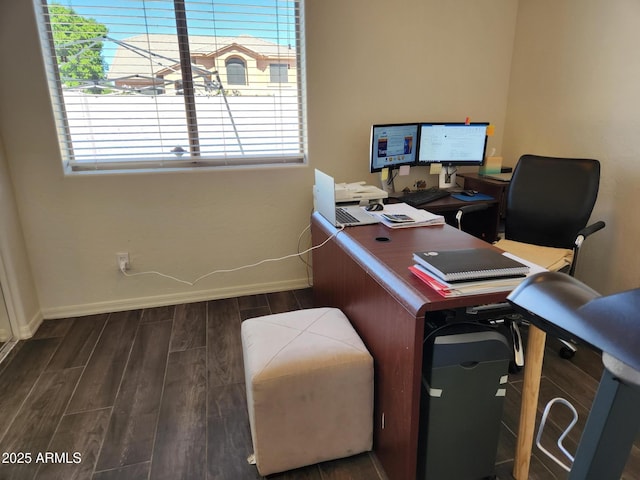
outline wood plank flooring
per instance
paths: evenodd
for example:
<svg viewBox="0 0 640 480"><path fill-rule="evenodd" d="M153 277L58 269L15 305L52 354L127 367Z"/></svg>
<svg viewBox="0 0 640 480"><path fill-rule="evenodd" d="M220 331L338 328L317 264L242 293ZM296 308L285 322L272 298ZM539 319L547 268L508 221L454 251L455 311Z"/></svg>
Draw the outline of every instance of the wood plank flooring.
<svg viewBox="0 0 640 480"><path fill-rule="evenodd" d="M32 462L19 464L0 463L0 480L64 479L121 480L177 479L228 480L260 479L255 467L245 462L252 449L246 408L239 323L250 317L312 307L311 289L65 319L45 321L31 340L19 342L0 366L0 453L30 453ZM564 444L574 452L602 371L598 355L582 348L572 361L561 360L556 353L557 345L551 339L543 370L541 405L557 395L567 398L577 407L581 419ZM386 478L372 453L328 462L268 477L280 480L381 480ZM498 479L511 479L522 375L510 375L497 462ZM532 461L530 479L565 479L568 475L552 461L537 452ZM552 415L544 442L551 446L569 420L568 413L559 407ZM640 449L634 446L623 479L640 479ZM48 462L36 461L38 453L53 455Z"/></svg>

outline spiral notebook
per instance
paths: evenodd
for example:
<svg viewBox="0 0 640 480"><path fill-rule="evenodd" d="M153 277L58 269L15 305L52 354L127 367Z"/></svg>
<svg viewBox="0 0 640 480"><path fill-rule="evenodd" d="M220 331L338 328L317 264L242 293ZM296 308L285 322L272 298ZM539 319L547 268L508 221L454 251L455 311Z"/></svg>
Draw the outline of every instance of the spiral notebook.
<svg viewBox="0 0 640 480"><path fill-rule="evenodd" d="M490 279L526 276L530 270L528 266L500 253L490 248L478 248L472 249L414 252L413 257L414 261L438 277L449 282Z"/></svg>

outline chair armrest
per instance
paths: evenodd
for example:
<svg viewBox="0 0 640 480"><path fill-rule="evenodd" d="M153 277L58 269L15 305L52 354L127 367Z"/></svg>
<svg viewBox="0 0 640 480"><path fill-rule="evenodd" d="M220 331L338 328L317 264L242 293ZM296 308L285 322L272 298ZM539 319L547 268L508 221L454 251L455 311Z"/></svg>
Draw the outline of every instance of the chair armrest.
<svg viewBox="0 0 640 480"><path fill-rule="evenodd" d="M582 244L587 237L605 227L605 222L601 221L597 221L579 231L576 237L573 250L574 252L574 256L570 270L569 275L573 276L575 272L579 250Z"/></svg>
<svg viewBox="0 0 640 480"><path fill-rule="evenodd" d="M480 203L482 204L477 204L467 205L460 207L458 211L463 213L464 214L473 212L478 211L485 210L489 207L487 203Z"/></svg>
<svg viewBox="0 0 640 480"><path fill-rule="evenodd" d="M596 232L604 228L606 223L602 221L598 221L586 227L578 232L577 236L579 237L583 237L583 239Z"/></svg>
<svg viewBox="0 0 640 480"><path fill-rule="evenodd" d="M602 221L598 221L584 228L577 233L576 239L574 245L574 252L578 253L577 252L586 238L592 234L604 228L606 223Z"/></svg>
<svg viewBox="0 0 640 480"><path fill-rule="evenodd" d="M455 217L457 222L458 229L461 230L461 220L463 215L469 213L477 211L485 210L488 208L488 204L484 203L480 203L482 204L477 204L467 205L460 207L457 212Z"/></svg>

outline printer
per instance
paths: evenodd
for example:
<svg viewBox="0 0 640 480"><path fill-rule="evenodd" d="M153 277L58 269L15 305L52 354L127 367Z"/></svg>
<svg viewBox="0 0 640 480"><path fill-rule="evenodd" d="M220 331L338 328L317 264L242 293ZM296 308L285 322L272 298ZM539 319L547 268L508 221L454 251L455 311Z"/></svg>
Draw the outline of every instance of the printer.
<svg viewBox="0 0 640 480"><path fill-rule="evenodd" d="M388 193L381 189L370 185L366 185L364 181L351 183L335 183L335 192L336 204L358 204L364 206L374 203L383 203L383 199L388 197Z"/></svg>

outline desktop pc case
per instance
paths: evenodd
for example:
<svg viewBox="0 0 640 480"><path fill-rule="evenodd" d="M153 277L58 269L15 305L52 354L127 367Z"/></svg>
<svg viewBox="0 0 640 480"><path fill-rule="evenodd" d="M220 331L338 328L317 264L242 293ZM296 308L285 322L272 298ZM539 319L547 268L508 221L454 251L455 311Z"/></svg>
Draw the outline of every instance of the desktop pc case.
<svg viewBox="0 0 640 480"><path fill-rule="evenodd" d="M495 328L477 323L462 323L443 326L427 330L425 335L422 378L418 465L418 479L476 480L495 477L495 463L501 424L509 365L513 353L507 338Z"/></svg>

